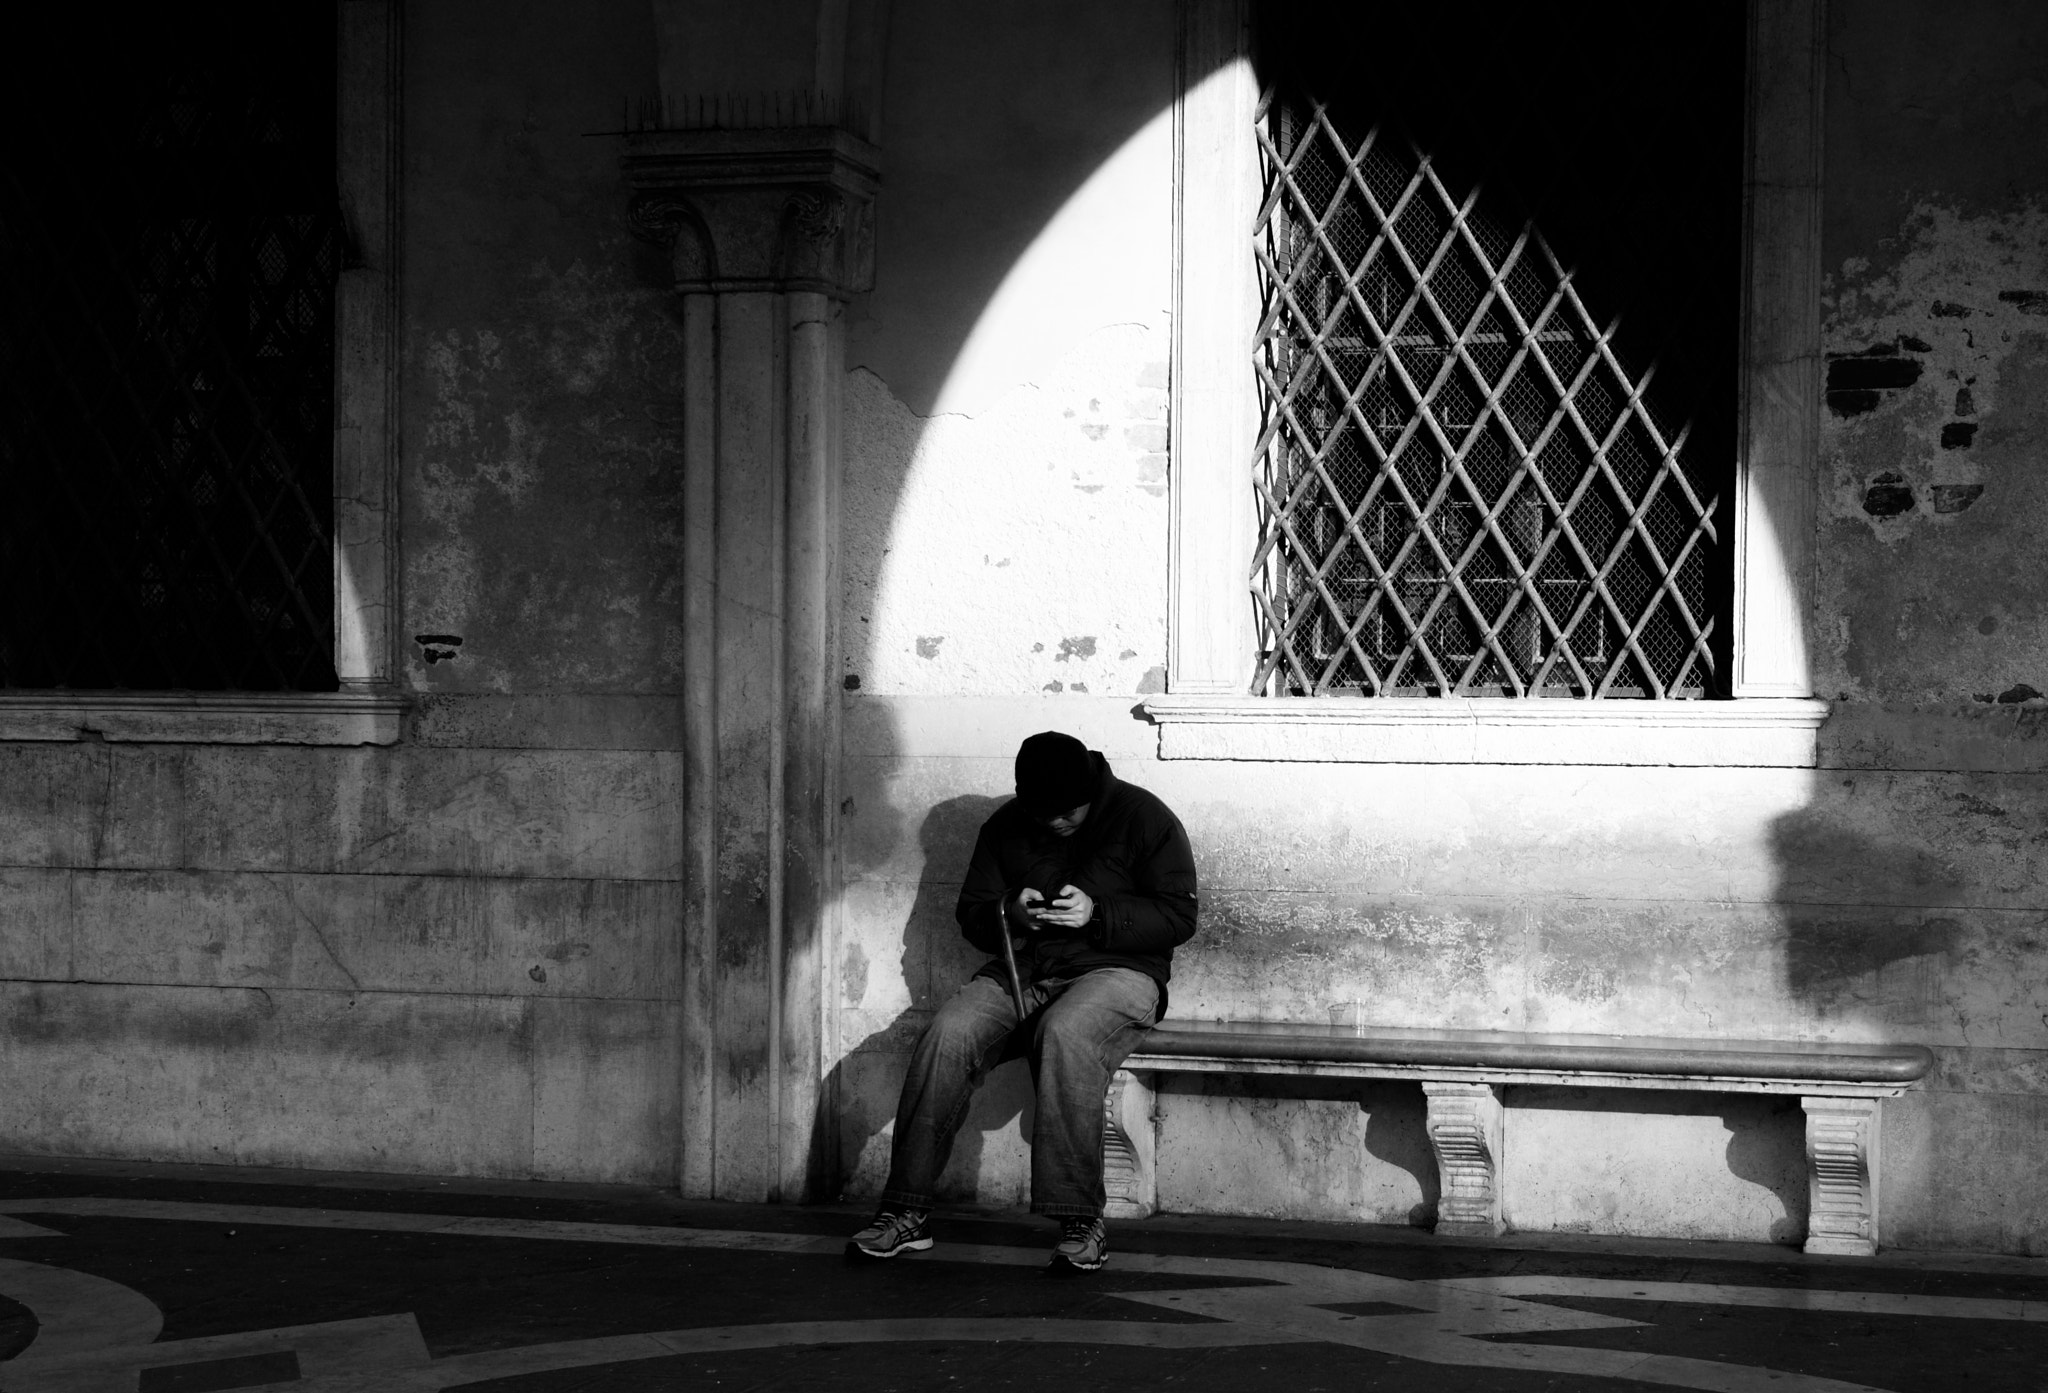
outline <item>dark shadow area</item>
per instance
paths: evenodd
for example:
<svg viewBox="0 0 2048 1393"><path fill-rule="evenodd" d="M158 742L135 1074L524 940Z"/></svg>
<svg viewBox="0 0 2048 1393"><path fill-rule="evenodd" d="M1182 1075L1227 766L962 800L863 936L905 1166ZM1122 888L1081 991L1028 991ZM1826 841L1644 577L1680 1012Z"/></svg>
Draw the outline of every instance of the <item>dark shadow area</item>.
<svg viewBox="0 0 2048 1393"><path fill-rule="evenodd" d="M1725 1155L1731 1174L1771 1190L1786 1210L1783 1217L1773 1220L1769 1232L1770 1241L1796 1245L1803 1243L1807 1233L1810 1199L1803 1153L1805 1119L1798 1099L1789 1097L1745 1099L1746 1103L1764 1105L1765 1117L1761 1126L1753 1114L1740 1122L1730 1115L1734 1110L1723 1111L1722 1120L1729 1134Z"/></svg>
<svg viewBox="0 0 2048 1393"><path fill-rule="evenodd" d="M1098 168L1174 100L1175 5L1169 0L1113 5L1066 0L1031 6L934 0L896 0L891 16L884 119L885 184L877 205L876 288L849 307L848 367L874 371L915 414L929 415L962 347L994 292L1048 223Z"/></svg>
<svg viewBox="0 0 2048 1393"><path fill-rule="evenodd" d="M1725 458L1733 439L1734 369L1739 356L1740 221L1746 28L1741 7L1667 7L1593 2L1562 12L1523 6L1370 8L1326 2L1260 6L1255 51L1262 85L1327 101L1339 129L1363 131L1374 126L1426 153L1453 194L1478 193L1477 213L1510 226L1533 221L1588 300L1620 323L1614 344L1626 360L1658 364L1653 401L1676 422L1695 420L1701 457Z"/></svg>
<svg viewBox="0 0 2048 1393"><path fill-rule="evenodd" d="M918 827L925 866L903 930L898 969L910 990L912 1004L886 1025L846 1048L819 1093L820 1123L814 1131L814 1150L838 1144L837 1184L844 1185L869 1145L889 1127L907 1059L932 1014L979 966L983 957L962 939L953 916L959 884L981 824L1006 800L982 795L960 795L932 806ZM1022 1062L1012 1061L991 1071L957 1136L948 1173L978 1175L987 1137L1021 1118L1028 1140L1031 1093ZM947 1198L972 1199L971 1189Z"/></svg>
<svg viewBox="0 0 2048 1393"><path fill-rule="evenodd" d="M1967 933L1958 905L1969 892L1955 865L1928 846L1880 838L1856 825L1855 780L1820 779L1812 804L1774 820L1770 837L1778 878L1772 895L1785 930L1783 969L1788 994L1823 1017L1849 1017L1904 1031L1933 1024L1946 1011L1944 982L1950 957L1964 947Z"/></svg>
<svg viewBox="0 0 2048 1393"><path fill-rule="evenodd" d="M1409 1173L1418 1184L1422 1196L1407 1214L1407 1222L1414 1227L1431 1227L1436 1222L1441 1195L1441 1176L1426 1129L1427 1102L1416 1084L1383 1082L1374 1084L1361 1104L1367 1109L1366 1149L1369 1155Z"/></svg>
<svg viewBox="0 0 2048 1393"><path fill-rule="evenodd" d="M354 257L336 195L334 4L282 6L220 5L185 13L125 6L117 19L53 6L19 14L1 70L0 115L8 135L0 165L0 254L16 271L0 289L0 591L0 687L334 691L333 475L337 277Z"/></svg>

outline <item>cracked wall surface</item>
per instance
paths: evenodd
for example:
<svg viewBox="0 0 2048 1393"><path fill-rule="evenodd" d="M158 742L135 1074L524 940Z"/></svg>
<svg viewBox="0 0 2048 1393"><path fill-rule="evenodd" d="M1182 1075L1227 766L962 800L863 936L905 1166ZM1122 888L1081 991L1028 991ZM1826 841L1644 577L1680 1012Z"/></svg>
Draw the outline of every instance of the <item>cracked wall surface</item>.
<svg viewBox="0 0 2048 1393"><path fill-rule="evenodd" d="M2048 1121L2040 850L2048 712L2042 575L2029 561L2043 524L2048 165L2048 18L2024 3L1833 6L1828 37L1825 218L1827 384L1818 503L1814 690L1833 701L1818 770L1269 765L1164 761L1128 708L1140 685L1052 694L1060 642L1107 624L1033 623L1063 600L1011 581L990 512L1052 507L1074 480L1058 471L988 479L976 431L1057 441L1069 401L1035 378L990 415L925 421L868 381L856 431L891 432L915 464L888 548L849 567L849 625L867 622L874 643L847 703L846 901L840 969L842 1148L853 1194L878 1189L902 1055L931 1010L974 965L951 925L951 898L976 825L1006 796L1015 739L1049 724L1075 730L1183 814L1204 879L1203 930L1175 959L1176 1014L1741 1038L1920 1040L1941 1060L1926 1090L1886 1105L1887 1243L2048 1252L2048 1166L2009 1143L2013 1116ZM1523 1129L1517 1224L1785 1241L1805 1223L1798 1114L1767 1103L1670 1111L1668 1101L1535 1092L1508 1100ZM1205 1159L1172 1161L1174 1205L1402 1223L1425 1221L1434 1201L1404 1168L1388 1101L1338 1089L1303 1096L1169 1084L1160 1097L1167 1141ZM986 1200L1022 1196L1028 1100L1010 1080L977 1114L951 1184ZM1158 590L1128 602L1117 557L1101 565L1126 626ZM1122 527L1142 547L1152 515L1127 482ZM945 624L883 614L898 593ZM1087 363L1081 378L1121 384L1107 360ZM1643 1191L1646 1164L1673 1179ZM1112 480L1093 506L1118 508Z"/></svg>

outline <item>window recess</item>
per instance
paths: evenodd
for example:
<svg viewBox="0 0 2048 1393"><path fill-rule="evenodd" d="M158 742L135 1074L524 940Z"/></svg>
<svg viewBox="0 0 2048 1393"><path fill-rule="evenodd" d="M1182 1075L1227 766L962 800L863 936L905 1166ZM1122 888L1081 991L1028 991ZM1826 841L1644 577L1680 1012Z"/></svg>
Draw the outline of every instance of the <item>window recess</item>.
<svg viewBox="0 0 2048 1393"><path fill-rule="evenodd" d="M336 289L347 255L336 193L336 12L332 3L124 12L123 18L44 16L19 46L4 105L11 145L0 170L0 254L14 270L0 294L0 689L320 692L336 689L333 567Z"/></svg>
<svg viewBox="0 0 2048 1393"><path fill-rule="evenodd" d="M1732 582L1729 537L1739 405L1744 29L1741 7L1483 10L1457 5L1418 19L1342 6L1264 6L1255 33L1261 195L1253 238L1259 289L1253 593L1259 647L1251 691L1262 695L1700 697L1726 695Z"/></svg>

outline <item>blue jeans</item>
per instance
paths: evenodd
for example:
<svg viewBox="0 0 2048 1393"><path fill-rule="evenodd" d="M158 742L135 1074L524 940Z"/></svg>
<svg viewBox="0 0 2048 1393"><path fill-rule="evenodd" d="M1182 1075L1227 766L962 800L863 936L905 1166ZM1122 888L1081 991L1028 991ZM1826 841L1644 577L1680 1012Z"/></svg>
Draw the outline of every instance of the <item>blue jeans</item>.
<svg viewBox="0 0 2048 1393"><path fill-rule="evenodd" d="M974 1091L992 1066L1022 1054L1029 1059L1038 1100L1032 1140L1031 1212L1056 1216L1101 1217L1105 1201L1103 1162L1105 1088L1110 1078L1156 1018L1160 989L1151 977L1132 968L1102 967L1066 977L1051 977L1024 985L1026 1016L1021 1029L1007 983L987 977L974 977L940 1008L915 1048L899 1101L884 1204L927 1210Z"/></svg>

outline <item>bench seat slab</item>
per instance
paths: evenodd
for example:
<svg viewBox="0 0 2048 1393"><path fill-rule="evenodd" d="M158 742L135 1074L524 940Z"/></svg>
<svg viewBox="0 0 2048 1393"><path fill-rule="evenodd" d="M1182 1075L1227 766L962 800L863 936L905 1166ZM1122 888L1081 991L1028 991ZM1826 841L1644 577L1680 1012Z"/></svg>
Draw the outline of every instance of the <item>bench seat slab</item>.
<svg viewBox="0 0 2048 1393"><path fill-rule="evenodd" d="M1427 1099L1427 1129L1441 1177L1438 1233L1494 1237L1504 1231L1501 1179L1504 1086L1523 1084L1776 1094L1800 1097L1805 1118L1809 1190L1809 1254L1874 1255L1879 1241L1878 1101L1903 1094L1926 1076L1934 1058L1926 1046L1710 1041L1342 1027L1274 1023L1169 1021L1154 1029L1113 1078L1105 1098L1105 1152L1110 1215L1140 1217L1156 1209L1154 1093L1150 1081L1155 1071L1410 1080L1420 1084Z"/></svg>

